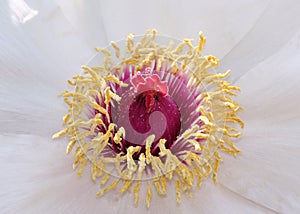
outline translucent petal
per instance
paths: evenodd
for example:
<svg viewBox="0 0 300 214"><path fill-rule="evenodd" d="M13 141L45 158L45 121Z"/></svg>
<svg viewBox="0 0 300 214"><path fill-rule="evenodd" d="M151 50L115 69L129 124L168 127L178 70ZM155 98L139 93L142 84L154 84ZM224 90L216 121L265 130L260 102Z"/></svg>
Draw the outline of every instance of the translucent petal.
<svg viewBox="0 0 300 214"><path fill-rule="evenodd" d="M93 213L101 211L105 211L111 213L151 213L155 212L190 213L200 212L209 213L218 213L222 211L226 213L232 213L232 211L239 211L247 210L247 213L265 213L269 210L256 205L252 202L244 199L226 189L219 186L214 186L210 181L203 184L201 191L195 193L193 198L188 198L182 194L182 203L179 207L176 204L174 187L169 189L167 197L160 197L154 192L150 209L146 209L144 203L144 188L141 189L141 198L138 206L134 207L133 202L133 196L132 192L121 197L117 191L113 191L100 198L94 196L98 190L98 184L92 182L88 175L78 178L75 172L71 173L72 158L68 157L64 154L65 146L63 142L49 143L49 139L44 137L38 137L27 135L13 135L5 136L1 135L0 140L2 144L0 158L0 166L3 172L0 181L3 185L1 191L4 197L1 197L0 207L3 212L14 212L31 213L35 212L44 213L51 213L55 212L64 213ZM146 185L146 182L141 184Z"/></svg>
<svg viewBox="0 0 300 214"><path fill-rule="evenodd" d="M208 38L208 42L206 48L207 51L216 55L221 58L236 45L253 26L264 11L270 1L266 0L264 1L254 0L240 1L236 0L228 2L224 1L209 2L205 1L199 1L187 2L183 0L169 1L161 1L157 0L151 1L140 1L136 0L124 1L101 1L93 0L86 4L84 0L70 1L63 0L58 2L69 19L77 28L84 32L85 36L91 44L98 45L106 45L98 38L105 34L108 40L120 40L130 33L140 34L144 34L146 28L156 28L160 34L166 35L177 38L181 40L187 37L193 38L202 30Z"/></svg>
<svg viewBox="0 0 300 214"><path fill-rule="evenodd" d="M28 3L27 5L39 13L25 23L16 23L11 20L11 16L12 10L9 6L9 1L2 1L0 6L2 23L0 39L0 64L1 68L0 89L1 98L0 103L0 123L2 133L32 133L40 135L45 134L49 136L60 127L60 119L65 112L65 108L61 100L56 96L67 87L67 79L80 72L80 65L86 62L93 54L92 49L89 49L83 39L79 37L60 11L59 7L50 2L38 3L37 5Z"/></svg>
<svg viewBox="0 0 300 214"><path fill-rule="evenodd" d="M300 1L295 0L282 1L278 0L276 1L271 1L265 10L256 22L244 37L238 43L231 47L231 50L221 60L221 70L230 68L233 72L231 78L235 81L255 66L269 57L278 51L293 37L300 27L299 17Z"/></svg>
<svg viewBox="0 0 300 214"><path fill-rule="evenodd" d="M71 1L65 0L61 0L56 2L60 7L66 17L74 27L81 36L86 40L90 47L105 47L110 43L111 38L107 37L106 30L103 17L102 8L102 1L96 0L89 0L88 3L83 0L77 0ZM110 14L111 17L115 15L112 14ZM122 38L119 36L118 40Z"/></svg>
<svg viewBox="0 0 300 214"><path fill-rule="evenodd" d="M88 175L78 179L76 172L72 172L72 158L65 155L65 145L61 142L50 143L49 138L26 135L14 135L6 136L0 135L1 146L0 163L2 171L0 179L1 184L1 197L0 208L3 213L9 213L94 213L108 206L112 212L118 208L115 206L116 200L112 197L104 197L100 199L95 196L98 185L93 183Z"/></svg>
<svg viewBox="0 0 300 214"><path fill-rule="evenodd" d="M246 124L244 135L240 141L239 147L244 152L235 160L226 160L221 168L219 175L220 182L228 188L246 198L280 213L296 213L300 211L300 188L298 180L300 176L299 166L300 158L299 154L300 152L299 140L300 136L300 115L299 111L300 103L300 77L298 73L300 65L299 59L300 55L300 31L295 35L281 50L262 62L239 79L241 80L236 83L244 89L240 97L240 103L247 108L242 114Z"/></svg>

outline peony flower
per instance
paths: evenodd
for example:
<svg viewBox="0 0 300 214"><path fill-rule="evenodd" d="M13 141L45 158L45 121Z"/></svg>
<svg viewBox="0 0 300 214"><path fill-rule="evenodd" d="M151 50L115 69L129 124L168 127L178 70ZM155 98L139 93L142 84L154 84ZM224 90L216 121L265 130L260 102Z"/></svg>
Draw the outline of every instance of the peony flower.
<svg viewBox="0 0 300 214"><path fill-rule="evenodd" d="M232 4L214 3L208 4L200 3L188 5L179 2L153 4L102 2L94 1L89 4L80 1L73 3L63 1L57 4L53 2L17 1L10 0L1 3L1 32L0 36L1 48L1 99L0 103L1 115L1 165L3 170L1 176L2 190L0 208L4 213L38 213L42 212L75 213L118 213L163 212L180 213L184 212L197 213L297 213L300 209L300 187L297 182L299 177L298 156L299 148L297 144L299 115L298 111L299 77L296 72L299 65L299 29L298 14L299 4L295 2L270 2L250 1ZM66 105L56 95L67 89L66 80L75 75L81 75L80 65L87 63L93 54L93 47L106 45L108 40L117 40L131 32L143 33L146 25L157 28L161 33L179 38L192 37L201 29L208 38L206 49L202 52L216 55L221 59L215 76L231 67L232 84L240 86L242 90L236 100L246 109L239 114L246 124L242 137L235 141L238 147L242 152L234 158L229 155L222 154L223 162L219 163L218 184L214 185L213 180L207 179L203 181L200 190L192 188L189 195L178 196L178 189L185 186L181 183L168 181L168 192L161 197L153 190L151 200L146 199L150 197L148 181L155 181L150 176L139 191L139 197L150 204L148 210L143 202L135 206L135 186L131 186L127 193L122 195L116 190L107 191L103 196L97 198L96 194L102 195L98 180L94 183L89 176L90 168L79 166L81 177L77 176L78 171L72 171L73 157L64 155L68 137L63 137L55 141L51 141L51 135L61 127L60 120L66 112ZM129 102L132 114L131 124L137 128L147 130L145 124L138 123L135 117L140 110L149 114L168 103L172 111L176 113L177 107L172 101L177 96L171 96L174 91L168 80L149 65L144 67L139 67L128 81L115 71L111 77L105 76L120 87L114 91L107 87L99 91L114 102L116 108L110 109L117 117L111 119L123 125L125 131L128 120L121 117L124 109L118 107L118 103ZM171 117L166 108L160 111L172 119L161 122L174 130L181 129L173 133L167 131L163 133L154 132L160 139L148 138L148 145L158 145L159 150L150 150L151 154L156 157L165 149L170 150L176 139L187 130L174 113ZM143 152L147 153L147 144L133 145L128 142L126 161L134 169ZM94 106L85 106L85 120L96 118L99 123L106 111L101 112L101 100L94 100ZM195 142L185 150L198 152L196 148L204 146L206 130L202 134L203 139ZM202 118L197 127L208 127L206 123L209 118L202 109L196 117ZM86 76L93 74L92 62L84 68ZM192 96L203 98L203 87ZM125 137L121 129L117 129L120 139ZM130 71L129 67L123 67L122 73ZM114 154L120 154L121 147L117 147ZM124 96L130 91L137 96ZM82 85L79 89L84 91L86 86ZM64 92L63 97L67 98L68 92ZM184 115L189 111L178 111ZM147 175L152 175L150 168ZM92 137L97 137L99 131ZM199 156L205 156L199 151ZM69 86L68 91L74 90ZM166 141L160 142L163 137Z"/></svg>

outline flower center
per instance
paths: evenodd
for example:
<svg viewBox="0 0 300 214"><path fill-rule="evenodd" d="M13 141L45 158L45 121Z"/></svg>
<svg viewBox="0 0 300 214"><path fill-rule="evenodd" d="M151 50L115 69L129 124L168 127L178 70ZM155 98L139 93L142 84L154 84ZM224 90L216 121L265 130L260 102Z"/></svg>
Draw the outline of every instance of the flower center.
<svg viewBox="0 0 300 214"><path fill-rule="evenodd" d="M96 195L101 196L107 192L118 187L123 183L120 192L132 191L137 206L140 192L146 193L145 200L147 208L149 208L154 186L158 195L167 195L169 179L175 182L176 200L180 204L182 192L190 195L196 184L199 189L203 180L209 177L217 184L217 174L222 158L220 152L224 152L235 156L241 151L234 146L232 138L237 138L242 134L236 126L244 127L244 123L237 114L241 107L232 98L240 88L229 84L225 79L230 74L229 70L224 73L216 73L211 69L218 65L218 59L211 55L203 56L202 51L206 38L200 32L198 45L194 47L191 39L187 39L173 48L173 41L168 47L155 43L156 32L154 29L152 35L148 32L136 43L133 34L127 36L125 54L120 56L121 50L115 42L110 43L114 49L118 64L108 49L96 48L105 55L102 65L93 67L83 66L84 74L76 76L68 81L71 86L75 86L74 91L66 91L60 94L69 107L68 112L63 119L64 129L53 135L54 139L67 135L70 141L67 148L68 155L75 146L73 169L77 168L80 177L85 166L90 161L92 180L97 181L101 177L100 185L102 189ZM145 68L145 65L151 65L153 70ZM148 187L140 189L145 182ZM136 73L137 68L142 68L140 72Z"/></svg>
<svg viewBox="0 0 300 214"><path fill-rule="evenodd" d="M181 125L180 116L180 112L176 104L169 95L165 95L165 97L162 93L151 90L152 91L147 91L140 94L136 97L130 106L129 113L129 117L130 123L135 130L139 133L150 133L155 135L155 141L153 142L151 151L152 155L158 155L159 149L157 145L160 139L166 139L166 148L170 148L173 143L176 139L179 134ZM145 151L145 145L144 137L141 152ZM131 144L136 145L140 143L133 143Z"/></svg>
<svg viewBox="0 0 300 214"><path fill-rule="evenodd" d="M157 74L150 74L147 68L142 72L144 73L139 72L132 77L131 82L132 86L130 92L124 92L128 94L124 96L121 102L121 108L124 109L128 108L128 113L126 112L119 118L118 125L125 128L126 132L124 152L131 146L139 146L141 147L140 151L134 154L133 158L137 159L141 153L145 153L146 138L151 135L155 134L155 139L151 147L151 151L152 155L158 156L160 151L158 145L160 139L165 139L166 143L165 144L166 148L170 148L175 141L180 132L181 126L181 115L176 103L168 93L168 87L166 82L161 80Z"/></svg>

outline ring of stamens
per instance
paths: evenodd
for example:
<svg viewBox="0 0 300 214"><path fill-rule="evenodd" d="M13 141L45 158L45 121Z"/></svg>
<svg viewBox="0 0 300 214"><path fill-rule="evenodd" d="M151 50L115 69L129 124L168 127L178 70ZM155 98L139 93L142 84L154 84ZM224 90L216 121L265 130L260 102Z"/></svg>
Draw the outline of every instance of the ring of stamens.
<svg viewBox="0 0 300 214"><path fill-rule="evenodd" d="M126 49L127 57L121 58L120 48L113 42L114 54L105 49L98 48L95 50L104 54L104 65L97 67L82 66L84 73L68 81L71 86L75 86L75 92L66 91L60 94L69 108L68 112L63 119L63 123L67 128L53 135L53 139L67 135L70 141L67 147L68 155L75 146L73 168L78 170L78 175L81 176L84 167L90 160L91 170L91 176L93 181L99 180L102 189L96 195L101 196L110 190L117 188L123 182L120 193L124 193L133 187L135 205L139 202L139 191L143 180L147 179L146 207L150 207L153 186L159 195L167 194L167 183L175 180L176 194L176 200L180 204L182 192L188 193L195 186L200 187L203 180L211 176L214 182L217 183L217 173L222 159L220 152L236 155L241 151L235 147L232 138L238 138L241 134L236 126L244 127L244 123L237 114L242 108L232 98L240 88L235 86L231 86L225 79L231 71L218 74L211 72L212 68L217 66L219 62L217 58L210 55L202 57L202 49L207 39L200 32L198 45L193 47L192 40L186 39L174 48L172 43L168 46L159 45L155 43L156 31L152 30L152 35L149 30L135 46L133 34L128 35L126 42ZM181 132L171 146L166 144L167 140L163 138L159 139L155 145L158 149L154 154L152 150L155 140L155 135L149 135L145 139L143 152L141 152L142 147L138 145L130 145L122 150L123 143L126 138L126 127L121 127L114 123L111 115L113 103L120 103L124 98L116 92L116 88L129 87L129 84L120 79L122 69L126 66L133 68L133 74L138 76L140 71L147 67L151 67L154 62L156 71L161 71L167 66L169 71L175 76L184 72L189 75L186 84L190 88L197 89L202 87L213 88L209 91L201 91L196 99L198 105L195 111L199 116L189 127ZM147 109L153 110L153 94L150 94ZM162 93L167 92L163 86L157 92ZM114 57L120 61L119 66L113 61ZM111 178L113 170L117 178Z"/></svg>

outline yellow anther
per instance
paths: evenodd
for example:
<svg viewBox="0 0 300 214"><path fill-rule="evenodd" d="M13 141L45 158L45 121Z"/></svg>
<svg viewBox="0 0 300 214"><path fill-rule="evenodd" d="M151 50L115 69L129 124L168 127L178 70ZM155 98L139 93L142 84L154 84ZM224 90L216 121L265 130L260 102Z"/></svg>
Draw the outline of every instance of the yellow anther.
<svg viewBox="0 0 300 214"><path fill-rule="evenodd" d="M115 83L123 87L127 87L129 85L127 84L126 84L119 80L116 76L112 75L109 75L105 77L105 80L114 82Z"/></svg>
<svg viewBox="0 0 300 214"><path fill-rule="evenodd" d="M112 46L115 50L115 54L118 59L120 56L120 49L115 42L112 41L111 44Z"/></svg>
<svg viewBox="0 0 300 214"><path fill-rule="evenodd" d="M100 52L101 52L107 56L111 56L111 54L107 49L101 48L95 48L95 51Z"/></svg>
<svg viewBox="0 0 300 214"><path fill-rule="evenodd" d="M119 144L120 144L120 143L122 140L122 136L126 135L125 134L125 129L122 127L121 126L115 135L113 139L114 139L114 143Z"/></svg>
<svg viewBox="0 0 300 214"><path fill-rule="evenodd" d="M134 202L136 206L138 204L139 200L139 195L140 183L141 185L140 181L138 181L134 188L134 192L135 202Z"/></svg>
<svg viewBox="0 0 300 214"><path fill-rule="evenodd" d="M199 43L197 47L198 49L198 51L202 51L203 50L203 46L204 46L206 42L206 38L204 36L202 32L199 32Z"/></svg>
<svg viewBox="0 0 300 214"><path fill-rule="evenodd" d="M192 144L194 147L196 152L200 152L201 150L201 148L199 142L195 140L191 139L189 139L188 142Z"/></svg>
<svg viewBox="0 0 300 214"><path fill-rule="evenodd" d="M110 174L106 173L108 174L105 174L103 178L100 182L100 185L101 187L105 185L110 177Z"/></svg>
<svg viewBox="0 0 300 214"><path fill-rule="evenodd" d="M70 84L68 85L75 86L76 86L76 82L72 82L71 80L66 81Z"/></svg>
<svg viewBox="0 0 300 214"><path fill-rule="evenodd" d="M92 103L93 107L101 113L107 115L108 114L105 108L104 108L98 104L94 101Z"/></svg>
<svg viewBox="0 0 300 214"><path fill-rule="evenodd" d="M204 116L200 116L201 121L203 121L205 125L212 126L213 125L209 120L208 118Z"/></svg>
<svg viewBox="0 0 300 214"><path fill-rule="evenodd" d="M152 197L152 188L150 183L148 182L147 190L146 201L146 207L149 208L150 206L150 201Z"/></svg>
<svg viewBox="0 0 300 214"><path fill-rule="evenodd" d="M124 180L123 183L124 181L124 186L120 189L120 193L124 193L129 190L131 185L133 181L134 180Z"/></svg>
<svg viewBox="0 0 300 214"><path fill-rule="evenodd" d="M161 156L166 155L167 151L166 152L165 142L166 144L166 139L160 139L159 141L159 145L158 143L160 150L159 156L160 155Z"/></svg>
<svg viewBox="0 0 300 214"><path fill-rule="evenodd" d="M137 147L130 146L127 150L127 169L132 172L135 172L137 169L137 165L133 159L133 157L132 157L134 153L138 152L141 148L142 147L136 146Z"/></svg>
<svg viewBox="0 0 300 214"><path fill-rule="evenodd" d="M129 34L127 37L126 43L127 49L130 53L133 51L134 43L134 39L133 41L134 37L134 34Z"/></svg>
<svg viewBox="0 0 300 214"><path fill-rule="evenodd" d="M96 195L100 197L101 196L107 192L108 191L112 189L115 189L116 188L119 181L119 179L117 179L112 183L111 184L111 185L103 190L97 193Z"/></svg>
<svg viewBox="0 0 300 214"><path fill-rule="evenodd" d="M118 103L121 99L121 97L120 97L116 94L111 91L110 88L111 87L106 87L108 88L105 88L104 92L105 96L105 100L104 102L107 106L109 102L110 102L111 98L117 101Z"/></svg>
<svg viewBox="0 0 300 214"><path fill-rule="evenodd" d="M66 151L67 154L69 154L73 148L76 143L76 140L71 140L68 145Z"/></svg>
<svg viewBox="0 0 300 214"><path fill-rule="evenodd" d="M60 131L52 136L52 139L55 139L61 137L66 134L67 134L68 130L68 128L67 128L65 129L64 129Z"/></svg>
<svg viewBox="0 0 300 214"><path fill-rule="evenodd" d="M87 158L86 160L85 156L82 156L80 159L80 163L79 168L77 174L79 177L82 175L82 172L87 162Z"/></svg>
<svg viewBox="0 0 300 214"><path fill-rule="evenodd" d="M213 66L217 66L219 62L218 58L214 56L210 55L206 56L205 57L208 62L211 62L209 63Z"/></svg>
<svg viewBox="0 0 300 214"><path fill-rule="evenodd" d="M217 74L217 78L224 78L228 76L230 74L231 70L227 70L225 73Z"/></svg>
<svg viewBox="0 0 300 214"><path fill-rule="evenodd" d="M67 124L69 120L71 115L70 114L66 114L63 118L63 124Z"/></svg>
<svg viewBox="0 0 300 214"><path fill-rule="evenodd" d="M150 162L151 156L152 158L151 151L151 146L154 141L155 137L155 135L149 135L151 136L147 137L146 142L146 163L149 164Z"/></svg>
<svg viewBox="0 0 300 214"><path fill-rule="evenodd" d="M176 183L176 200L178 204L181 202L181 184L179 180L177 180Z"/></svg>

